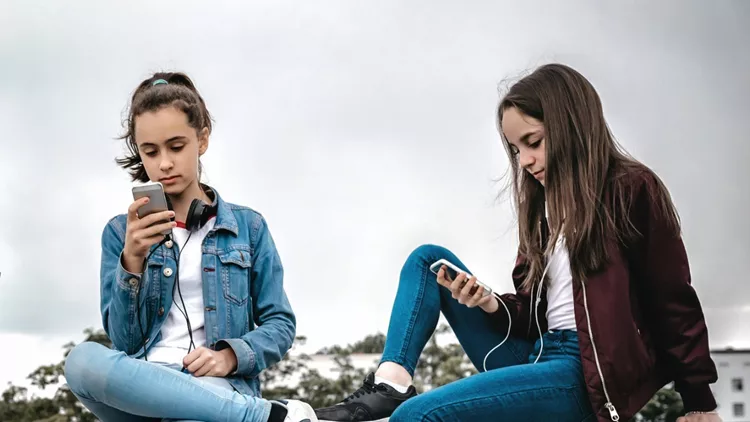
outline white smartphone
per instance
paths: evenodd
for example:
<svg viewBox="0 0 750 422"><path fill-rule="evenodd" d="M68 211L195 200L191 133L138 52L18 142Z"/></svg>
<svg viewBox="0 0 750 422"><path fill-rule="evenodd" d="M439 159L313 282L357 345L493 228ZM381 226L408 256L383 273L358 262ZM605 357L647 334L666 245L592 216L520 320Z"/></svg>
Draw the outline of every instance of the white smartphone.
<svg viewBox="0 0 750 422"><path fill-rule="evenodd" d="M166 211L169 209L163 186L160 182L154 182L132 187L132 192L134 200L149 196L149 202L141 207L137 210L138 217L141 218L150 214L158 212ZM170 235L172 232L171 228L161 232L165 235ZM160 221L154 224L162 223ZM162 222L167 222L167 220Z"/></svg>
<svg viewBox="0 0 750 422"><path fill-rule="evenodd" d="M447 274L451 281L456 279L459 273L465 272L467 276L466 281L461 285L461 289L472 275L462 270L455 265L449 261L445 259L441 259L430 265L430 269L433 273L437 275L439 270L441 266L445 265L447 269ZM488 286L482 283L478 280L475 281L475 286L470 289L470 295L473 295L476 291L478 287L476 286L482 286L484 289L482 296L487 296L492 293L492 289Z"/></svg>

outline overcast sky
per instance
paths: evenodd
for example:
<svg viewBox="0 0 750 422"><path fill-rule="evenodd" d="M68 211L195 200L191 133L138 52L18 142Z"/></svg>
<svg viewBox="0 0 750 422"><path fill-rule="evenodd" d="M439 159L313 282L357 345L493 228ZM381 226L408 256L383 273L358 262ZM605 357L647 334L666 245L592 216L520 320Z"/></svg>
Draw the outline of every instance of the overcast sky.
<svg viewBox="0 0 750 422"><path fill-rule="evenodd" d="M559 61L573 66L590 79L600 93L610 125L624 147L655 170L667 184L681 213L694 284L706 309L713 347L750 346L750 288L746 267L750 253L748 176L750 3L741 1L584 2L476 1L268 2L128 1L115 6L96 1L63 2L5 0L0 3L0 197L0 292L0 391L8 381L19 382L37 366L60 361L64 342L81 340L85 327L101 327L99 308L100 235L105 224L114 215L125 212L132 199L128 175L112 162L122 151L121 116L134 87L156 70L182 70L193 78L217 121L205 159L206 179L228 201L250 206L266 216L286 270L285 287L298 318L298 334L307 335L310 349L351 342L377 331L385 332L401 266L411 250L422 243L439 243L452 249L482 281L503 292L512 289L510 274L517 246L510 202L494 200L508 163L493 121L499 82L543 63Z"/></svg>

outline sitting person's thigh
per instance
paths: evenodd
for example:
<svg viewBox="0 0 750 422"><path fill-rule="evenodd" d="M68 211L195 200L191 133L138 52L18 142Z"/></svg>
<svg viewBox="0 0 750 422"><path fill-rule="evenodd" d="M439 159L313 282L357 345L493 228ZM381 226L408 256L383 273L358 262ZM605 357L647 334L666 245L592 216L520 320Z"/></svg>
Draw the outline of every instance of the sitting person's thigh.
<svg viewBox="0 0 750 422"><path fill-rule="evenodd" d="M231 384L226 378L205 376L206 377L199 377L195 378L202 381L202 386L207 389L212 391L223 390L229 390L234 391L235 389ZM201 422L203 421L184 420L166 419L162 419L162 422ZM164 365L176 370L180 371L180 368L175 368L171 365Z"/></svg>

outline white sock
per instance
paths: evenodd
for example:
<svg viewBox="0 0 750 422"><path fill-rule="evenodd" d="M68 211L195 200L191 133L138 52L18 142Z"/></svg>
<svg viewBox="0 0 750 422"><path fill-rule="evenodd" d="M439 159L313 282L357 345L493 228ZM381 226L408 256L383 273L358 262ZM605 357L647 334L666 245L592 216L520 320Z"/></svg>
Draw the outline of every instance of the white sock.
<svg viewBox="0 0 750 422"><path fill-rule="evenodd" d="M375 384L386 384L392 387L401 393L406 393L408 389L408 386L404 386L387 380L376 375L374 380Z"/></svg>

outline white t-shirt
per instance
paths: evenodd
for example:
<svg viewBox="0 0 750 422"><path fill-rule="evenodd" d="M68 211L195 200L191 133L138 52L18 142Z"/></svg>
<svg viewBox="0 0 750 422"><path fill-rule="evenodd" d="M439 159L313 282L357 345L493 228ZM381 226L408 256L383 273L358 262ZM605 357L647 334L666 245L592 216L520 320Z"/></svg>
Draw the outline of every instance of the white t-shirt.
<svg viewBox="0 0 750 422"><path fill-rule="evenodd" d="M205 237L214 226L215 218L211 218L204 226L192 233L187 243L189 232L181 225L173 229L173 239L181 252L179 262L179 292L176 286L174 292L174 299L168 315L161 328L161 340L148 352L148 360L154 362L182 364L183 359L187 354L190 341L186 320L180 310L182 303L180 299L180 290L185 306L185 310L190 320L195 348L205 346L206 342L202 274L202 244Z"/></svg>
<svg viewBox="0 0 750 422"><path fill-rule="evenodd" d="M557 240L548 262L549 267L547 271L549 282L547 292L548 309L546 314L548 323L548 330L576 330L572 277L569 254L566 246L564 237L560 235Z"/></svg>
<svg viewBox="0 0 750 422"><path fill-rule="evenodd" d="M550 257L548 273L549 278L549 283L547 291L547 299L548 303L547 316L549 330L576 330L572 281L572 276L568 251L565 245L564 238L560 236Z"/></svg>

